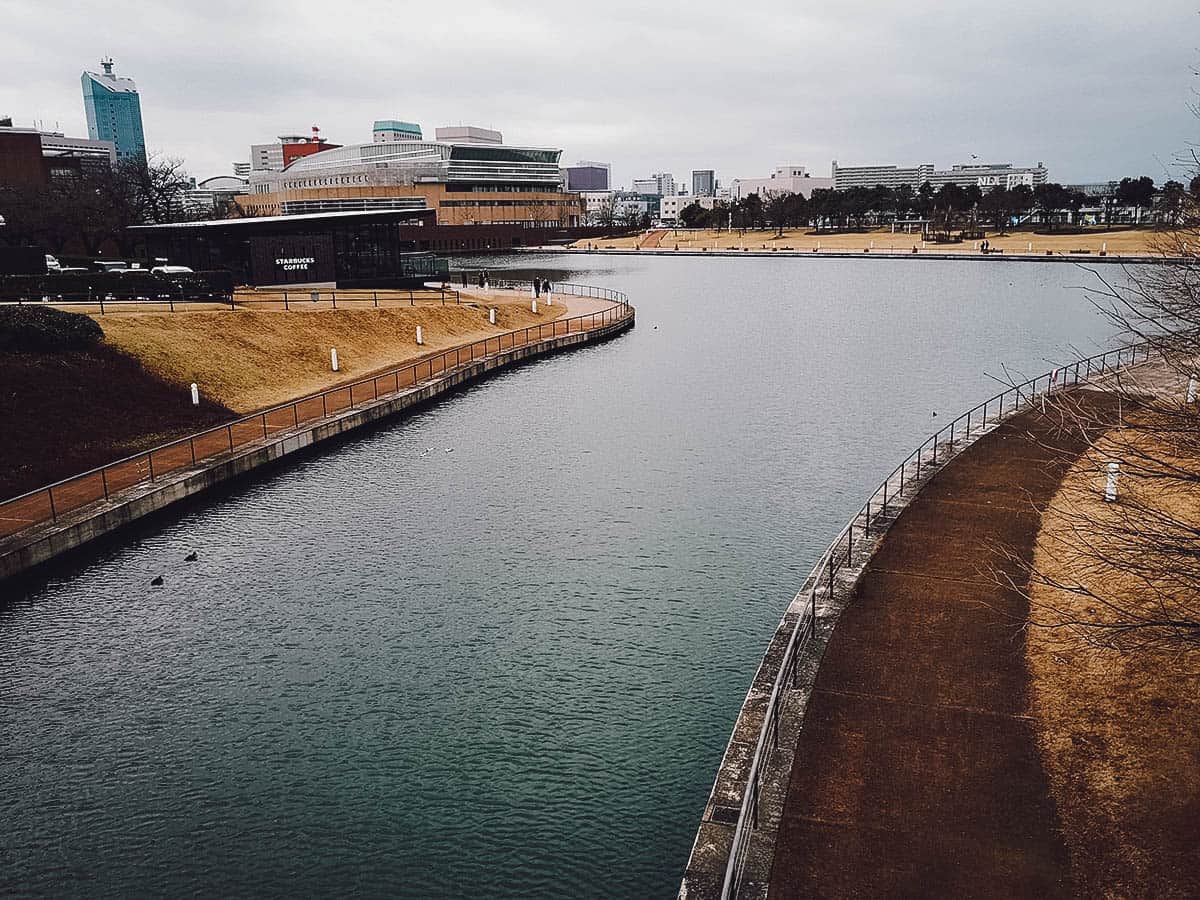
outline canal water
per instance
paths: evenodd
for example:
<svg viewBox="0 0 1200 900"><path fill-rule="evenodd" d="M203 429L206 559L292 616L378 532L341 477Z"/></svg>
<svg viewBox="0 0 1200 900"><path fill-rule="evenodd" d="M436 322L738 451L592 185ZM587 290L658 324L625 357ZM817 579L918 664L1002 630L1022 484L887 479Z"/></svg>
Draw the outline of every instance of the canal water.
<svg viewBox="0 0 1200 900"><path fill-rule="evenodd" d="M154 895L497 897L666 897L674 894L712 779L747 686L783 609L822 549L885 473L940 421L998 390L997 377L1030 375L1106 346L1109 328L1076 287L1092 282L1088 272L1062 263L547 256L485 260L493 272L505 267L626 290L639 311L636 330L608 343L540 361L473 387L424 412L171 515L3 597L0 612L0 892L103 897Z"/></svg>

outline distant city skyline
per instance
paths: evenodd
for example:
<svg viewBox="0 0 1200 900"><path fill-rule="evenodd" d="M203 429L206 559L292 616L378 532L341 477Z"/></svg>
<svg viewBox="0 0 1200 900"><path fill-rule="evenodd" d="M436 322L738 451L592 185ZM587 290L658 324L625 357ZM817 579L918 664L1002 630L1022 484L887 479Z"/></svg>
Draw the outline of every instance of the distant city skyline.
<svg viewBox="0 0 1200 900"><path fill-rule="evenodd" d="M1197 11L1183 0L1163 0L1132 15L1124 4L1067 2L1054 7L1016 0L999 15L918 0L861 11L758 2L737 9L697 1L686 14L615 0L602 17L534 1L516 18L498 3L474 3L470 16L420 6L420 17L405 15L405 4L360 3L330 18L327 5L306 2L195 6L166 0L150 18L139 3L115 0L93 14L85 6L52 14L45 5L0 0L9 67L23 76L0 85L0 115L77 135L87 134L78 74L107 56L138 82L150 153L180 158L197 178L230 172L233 162L248 161L249 146L318 125L336 143L369 142L376 119L417 122L428 132L439 126L470 124L503 130L506 143L562 148L563 158L611 161L614 187L664 171L686 184L693 169L714 169L721 182L765 176L781 165L803 164L814 176L827 176L833 159L846 166L932 163L940 168L973 160L1045 163L1054 182L1089 182L1145 173L1161 183L1198 129L1193 114ZM634 53L625 37L632 26L675 37L654 54ZM403 87L392 77L397 53L405 60ZM464 69L448 78L446 66L458 52Z"/></svg>

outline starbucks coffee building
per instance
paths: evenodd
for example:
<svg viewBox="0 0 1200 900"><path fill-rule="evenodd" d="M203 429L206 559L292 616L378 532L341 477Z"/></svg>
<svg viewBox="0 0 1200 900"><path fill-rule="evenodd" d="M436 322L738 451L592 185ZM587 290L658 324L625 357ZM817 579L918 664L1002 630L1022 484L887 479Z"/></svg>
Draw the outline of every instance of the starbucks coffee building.
<svg viewBox="0 0 1200 900"><path fill-rule="evenodd" d="M145 241L147 257L200 270L228 269L238 283L250 285L290 285L333 283L343 286L399 286L435 278L445 270L428 251L428 241L420 239L427 229L436 228L432 209L342 212L219 220L133 227L129 230Z"/></svg>

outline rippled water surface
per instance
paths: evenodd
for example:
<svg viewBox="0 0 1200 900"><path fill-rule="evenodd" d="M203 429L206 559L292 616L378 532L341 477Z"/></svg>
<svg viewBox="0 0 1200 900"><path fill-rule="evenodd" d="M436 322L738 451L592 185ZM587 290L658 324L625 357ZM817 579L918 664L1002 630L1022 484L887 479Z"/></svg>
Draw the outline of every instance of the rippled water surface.
<svg viewBox="0 0 1200 900"><path fill-rule="evenodd" d="M1102 347L1108 328L1077 290L1088 274L1063 263L536 257L539 273L627 290L640 313L636 330L611 342L531 364L469 389L426 411L158 520L24 588L0 587L0 891L106 897L136 894L639 897L672 896L739 704L778 618L819 551L889 468L930 430L934 410L946 416L996 391L990 374L1042 372L1071 352ZM530 266L529 256L487 265Z"/></svg>

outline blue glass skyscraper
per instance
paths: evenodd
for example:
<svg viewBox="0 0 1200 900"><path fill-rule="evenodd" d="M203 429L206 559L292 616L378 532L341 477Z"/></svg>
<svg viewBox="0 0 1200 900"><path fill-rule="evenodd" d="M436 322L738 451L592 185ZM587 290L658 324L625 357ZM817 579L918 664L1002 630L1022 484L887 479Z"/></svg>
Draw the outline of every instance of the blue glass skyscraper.
<svg viewBox="0 0 1200 900"><path fill-rule="evenodd" d="M84 71L81 79L89 136L92 140L106 140L114 143L118 160L134 159L144 161L146 155L139 96L135 82L130 78L114 76L112 59L102 60L103 74Z"/></svg>

